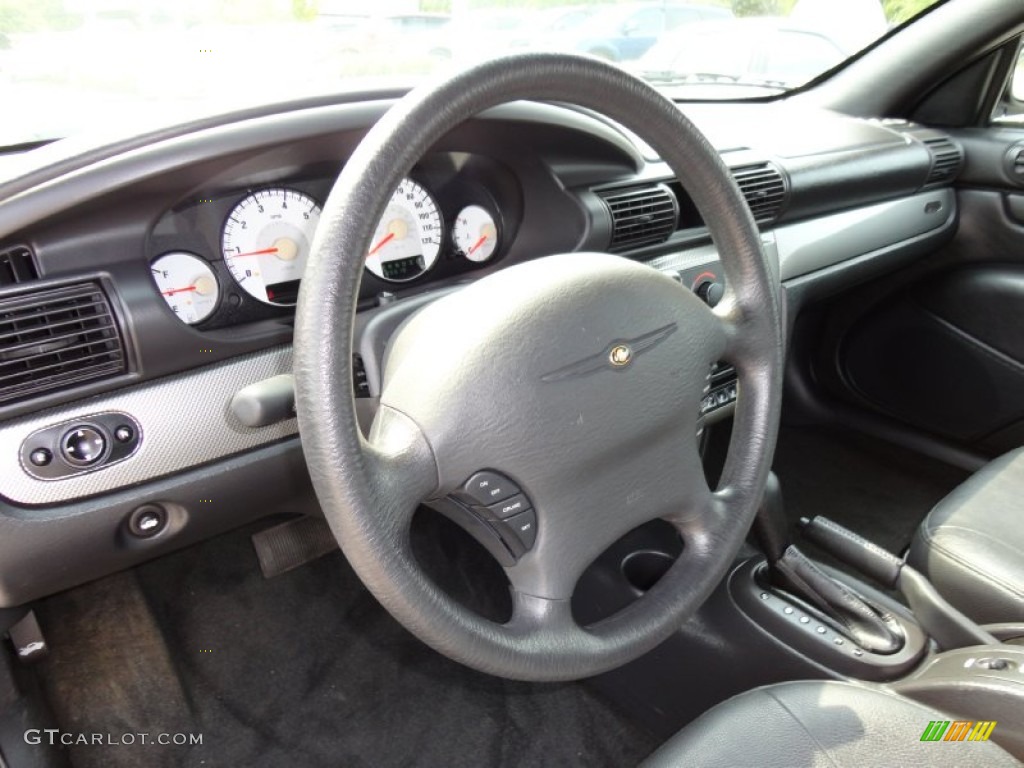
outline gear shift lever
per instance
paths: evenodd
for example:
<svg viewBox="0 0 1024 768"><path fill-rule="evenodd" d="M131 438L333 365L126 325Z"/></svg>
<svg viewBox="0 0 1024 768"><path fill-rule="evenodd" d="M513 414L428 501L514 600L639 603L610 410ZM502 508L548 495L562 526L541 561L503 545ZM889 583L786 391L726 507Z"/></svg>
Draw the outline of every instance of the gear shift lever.
<svg viewBox="0 0 1024 768"><path fill-rule="evenodd" d="M773 585L815 606L845 630L849 637L867 651L884 654L897 652L903 645L903 638L893 617L878 612L857 595L822 570L803 554L789 538L780 485L775 473L770 473L763 501L758 510L752 529L768 560L769 578Z"/></svg>
<svg viewBox="0 0 1024 768"><path fill-rule="evenodd" d="M753 531L770 565L780 560L788 546L792 543L788 534L788 525L785 515L780 482L774 472L770 471L764 495L753 524Z"/></svg>

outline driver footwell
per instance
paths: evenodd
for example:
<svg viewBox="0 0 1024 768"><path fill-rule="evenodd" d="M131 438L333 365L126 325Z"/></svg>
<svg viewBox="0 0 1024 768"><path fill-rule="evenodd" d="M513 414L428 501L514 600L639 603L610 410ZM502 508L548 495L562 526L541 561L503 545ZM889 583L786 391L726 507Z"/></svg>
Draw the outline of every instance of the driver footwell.
<svg viewBox="0 0 1024 768"><path fill-rule="evenodd" d="M435 653L406 632L373 600L338 552L268 581L262 578L248 535L267 523L224 536L44 601L37 610L52 653L37 669L63 732L105 735L104 743L67 746L73 766L473 766L633 766L657 747L657 739L583 684L522 684L478 674ZM121 744L123 734L145 734L151 742L161 734L201 735L202 744ZM441 522L439 554L450 553L456 535ZM472 579L474 568L447 569L448 579Z"/></svg>

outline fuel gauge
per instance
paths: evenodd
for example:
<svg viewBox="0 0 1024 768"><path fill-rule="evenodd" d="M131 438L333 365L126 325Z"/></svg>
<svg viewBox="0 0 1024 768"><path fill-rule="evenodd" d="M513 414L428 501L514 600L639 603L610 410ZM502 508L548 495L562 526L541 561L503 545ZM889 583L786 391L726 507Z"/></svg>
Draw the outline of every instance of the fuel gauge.
<svg viewBox="0 0 1024 768"><path fill-rule="evenodd" d="M495 220L489 211L479 205L470 205L461 210L455 220L452 233L455 248L460 255L473 262L485 262L494 255L498 244L498 232Z"/></svg>
<svg viewBox="0 0 1024 768"><path fill-rule="evenodd" d="M219 287L215 274L207 261L196 255L186 252L170 252L158 257L150 266L155 281L164 299L173 312L185 323L192 325L202 322L216 309L219 296Z"/></svg>

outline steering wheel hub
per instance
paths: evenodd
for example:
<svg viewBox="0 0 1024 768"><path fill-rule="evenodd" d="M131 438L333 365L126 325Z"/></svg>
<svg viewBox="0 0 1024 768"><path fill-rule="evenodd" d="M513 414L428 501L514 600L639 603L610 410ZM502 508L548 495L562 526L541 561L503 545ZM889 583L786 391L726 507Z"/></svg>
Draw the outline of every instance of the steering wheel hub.
<svg viewBox="0 0 1024 768"><path fill-rule="evenodd" d="M567 599L582 569L617 538L648 519L686 515L689 490L704 484L680 469L699 466L696 456L698 408L711 366L726 347L722 327L693 294L652 268L605 254L579 253L544 258L501 271L426 307L402 327L392 341L385 368L381 403L415 421L430 446L438 468L439 494L448 494L481 468L496 468L527 490L538 516L538 540L511 574L522 592L553 599ZM626 354L629 365L611 359Z"/></svg>

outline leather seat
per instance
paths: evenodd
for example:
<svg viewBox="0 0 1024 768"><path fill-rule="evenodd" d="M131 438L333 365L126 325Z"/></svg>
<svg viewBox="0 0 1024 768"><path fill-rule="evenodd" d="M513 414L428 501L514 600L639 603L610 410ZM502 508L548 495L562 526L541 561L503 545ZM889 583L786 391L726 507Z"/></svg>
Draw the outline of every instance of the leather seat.
<svg viewBox="0 0 1024 768"><path fill-rule="evenodd" d="M872 766L926 766L938 768L969 765L991 768L1022 765L994 742L921 742L921 737L931 720L955 721L959 719L875 686L832 681L803 681L777 684L748 691L714 707L677 734L645 761L642 768L714 768L825 766L832 768Z"/></svg>
<svg viewBox="0 0 1024 768"><path fill-rule="evenodd" d="M978 623L1024 622L1024 472L1024 449L1018 449L989 463L953 491L932 510L920 526L911 545L908 563L925 574L948 601Z"/></svg>

